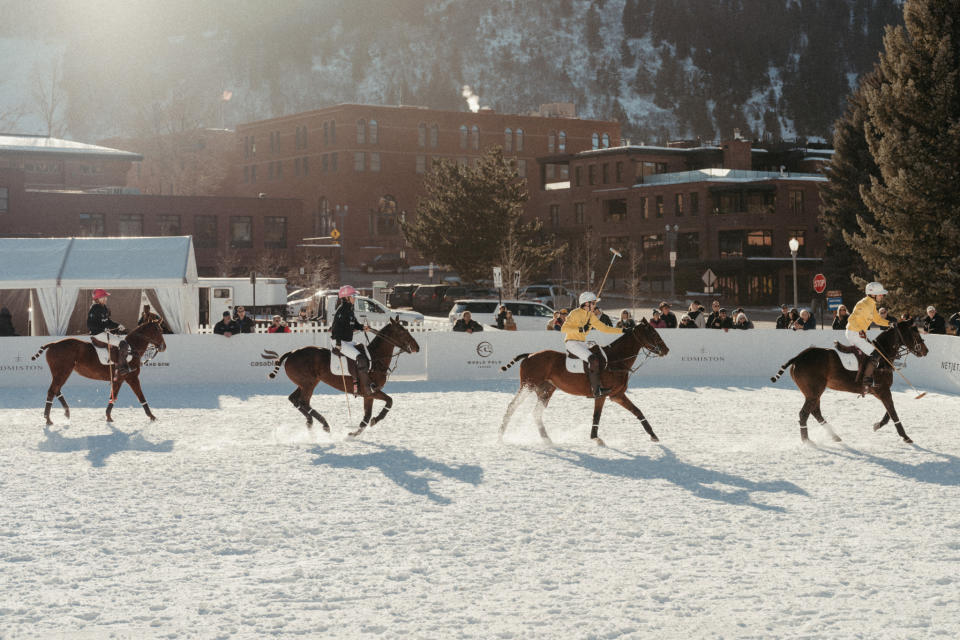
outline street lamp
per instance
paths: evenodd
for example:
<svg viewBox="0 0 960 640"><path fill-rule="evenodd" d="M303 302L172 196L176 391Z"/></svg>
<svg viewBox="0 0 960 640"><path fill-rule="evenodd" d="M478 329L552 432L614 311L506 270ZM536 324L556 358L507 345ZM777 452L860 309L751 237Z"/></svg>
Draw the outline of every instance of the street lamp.
<svg viewBox="0 0 960 640"><path fill-rule="evenodd" d="M797 309L798 305L797 278L797 264L796 259L800 244L796 237L792 237L788 243L792 258L793 272L793 308Z"/></svg>
<svg viewBox="0 0 960 640"><path fill-rule="evenodd" d="M665 227L667 238L668 253L670 266L671 284L671 298L675 298L675 268L677 256L676 247L676 235L680 226L676 224L672 225L667 224Z"/></svg>

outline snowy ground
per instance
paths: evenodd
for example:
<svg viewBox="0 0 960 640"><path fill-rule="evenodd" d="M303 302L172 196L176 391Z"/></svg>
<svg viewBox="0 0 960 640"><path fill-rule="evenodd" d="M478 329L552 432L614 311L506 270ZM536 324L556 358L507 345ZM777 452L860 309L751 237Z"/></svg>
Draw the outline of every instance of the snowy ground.
<svg viewBox="0 0 960 640"><path fill-rule="evenodd" d="M0 391L0 638L247 638L280 637L381 638L915 638L960 636L960 467L956 396L895 394L912 445L903 444L889 425L875 434L870 427L884 412L877 401L828 391L822 409L845 442L831 443L818 426L811 429L814 446L801 446L795 418L802 398L789 379L768 388L635 388L630 391L662 440L653 444L628 412L609 404L600 431L610 448L601 449L588 442L591 402L557 393L545 417L555 445L541 445L526 404L518 413L503 445L496 443L500 418L516 387L514 379L496 384L391 383L395 410L358 440L348 441L345 397L325 392L314 403L332 422L334 435L310 434L284 396L291 390L286 380L252 388L145 388L159 421L149 425L127 388L121 393L114 430L103 421L103 391L66 385L74 411L69 426L55 408L56 427L42 427L42 392Z"/></svg>

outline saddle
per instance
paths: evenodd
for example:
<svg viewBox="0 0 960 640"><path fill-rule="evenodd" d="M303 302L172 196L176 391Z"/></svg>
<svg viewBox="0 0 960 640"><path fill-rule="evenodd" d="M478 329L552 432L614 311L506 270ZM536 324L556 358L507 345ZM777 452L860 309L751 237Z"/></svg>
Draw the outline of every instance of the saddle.
<svg viewBox="0 0 960 640"><path fill-rule="evenodd" d="M101 364L105 365L116 364L114 361L114 351L116 345L106 343L91 336L91 342Z"/></svg>
<svg viewBox="0 0 960 640"><path fill-rule="evenodd" d="M851 345L844 345L835 340L834 345L836 350L842 353L855 355L857 360L858 370L862 370L869 357L868 355L863 353L859 348ZM884 368L885 363L881 358L881 361L876 368Z"/></svg>
<svg viewBox="0 0 960 640"><path fill-rule="evenodd" d="M351 369L356 363L342 353L339 348L334 346L331 349L332 356L330 362L330 373L337 376L346 375L354 376ZM366 344L353 344L366 358L372 364L373 361Z"/></svg>
<svg viewBox="0 0 960 640"><path fill-rule="evenodd" d="M565 363L567 371L573 373L587 373L588 364L568 351L565 351ZM603 369L607 369L607 356L605 351L596 344L592 344L590 348L591 354L598 354L603 358L604 364Z"/></svg>

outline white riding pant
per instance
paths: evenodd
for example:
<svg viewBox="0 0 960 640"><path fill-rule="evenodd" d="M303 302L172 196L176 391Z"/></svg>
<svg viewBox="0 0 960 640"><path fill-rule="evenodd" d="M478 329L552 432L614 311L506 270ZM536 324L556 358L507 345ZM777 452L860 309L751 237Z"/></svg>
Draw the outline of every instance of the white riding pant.
<svg viewBox="0 0 960 640"><path fill-rule="evenodd" d="M95 339L100 341L109 345L116 345L120 343L121 337L111 332L105 331L99 334L91 335L91 339Z"/></svg>
<svg viewBox="0 0 960 640"><path fill-rule="evenodd" d="M861 337L857 331L849 329L845 329L845 337L850 344L860 349L864 354L869 356L876 348L864 338Z"/></svg>
<svg viewBox="0 0 960 640"><path fill-rule="evenodd" d="M587 363L591 355L590 347L589 347L586 342L575 340L568 340L564 342L566 350L571 354Z"/></svg>
<svg viewBox="0 0 960 640"><path fill-rule="evenodd" d="M339 350L343 355L351 360L355 361L360 354L360 352L357 348L352 341L341 341L340 343Z"/></svg>

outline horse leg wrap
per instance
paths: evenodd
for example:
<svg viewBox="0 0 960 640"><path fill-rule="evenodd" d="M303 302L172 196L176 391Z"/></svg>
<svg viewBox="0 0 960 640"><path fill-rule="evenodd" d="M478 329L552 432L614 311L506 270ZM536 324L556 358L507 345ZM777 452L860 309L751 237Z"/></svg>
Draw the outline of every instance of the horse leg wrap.
<svg viewBox="0 0 960 640"><path fill-rule="evenodd" d="M598 438L598 429L599 425L598 424L594 424L591 429L590 438L594 439Z"/></svg>
<svg viewBox="0 0 960 640"><path fill-rule="evenodd" d="M801 440L805 442L809 440L808 435L808 429L805 427L801 427L800 432L801 436Z"/></svg>

